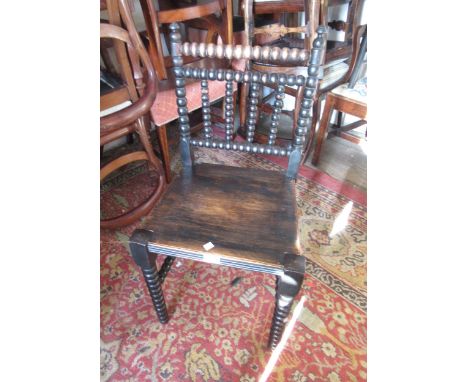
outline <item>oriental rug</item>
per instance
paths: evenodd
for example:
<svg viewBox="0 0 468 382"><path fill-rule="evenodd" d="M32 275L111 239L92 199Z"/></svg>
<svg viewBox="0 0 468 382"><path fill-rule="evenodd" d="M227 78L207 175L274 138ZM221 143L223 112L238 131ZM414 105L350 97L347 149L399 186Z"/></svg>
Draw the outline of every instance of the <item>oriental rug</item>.
<svg viewBox="0 0 468 382"><path fill-rule="evenodd" d="M163 326L158 322L143 277L128 252L128 239L134 229L140 226L140 221L121 230L101 230L101 381L233 381L252 382L260 379L272 354L266 347L274 302L274 276L184 260L175 262L163 285L170 318L169 323ZM307 271L300 297L305 299L297 321L266 381L310 381L366 381L366 357L367 328L366 323L366 241L367 212L364 194L315 170L303 168L297 182L297 199L300 218L300 234L303 253L307 258ZM101 188L101 215L106 216L133 205L152 190L157 181L145 164L133 166L106 181ZM196 162L217 163L238 166L279 170L286 165L284 161L236 152L196 149ZM180 171L180 160L176 155L172 164L175 172Z"/></svg>

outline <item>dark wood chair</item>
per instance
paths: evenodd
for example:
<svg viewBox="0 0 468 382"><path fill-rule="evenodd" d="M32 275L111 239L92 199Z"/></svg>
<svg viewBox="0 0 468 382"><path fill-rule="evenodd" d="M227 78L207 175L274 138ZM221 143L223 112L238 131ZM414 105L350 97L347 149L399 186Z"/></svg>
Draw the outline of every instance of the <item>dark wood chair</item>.
<svg viewBox="0 0 468 382"><path fill-rule="evenodd" d="M324 55L326 28L320 27L311 51L284 48L279 56L269 47L182 43L178 24L170 24L171 34L171 45L176 83L176 94L179 116L180 146L183 168L181 175L175 178L151 216L147 219L143 228L135 231L130 239L130 247L133 258L143 273L160 323L167 323L169 318L162 290L162 284L175 258L188 259L272 274L277 278L276 305L270 331L269 345L273 348L278 344L294 298L301 289L305 270L305 259L300 253L296 207L295 184L305 138L308 129L312 104L318 85L318 76ZM202 138L191 137L186 94L186 79L226 81L226 108L230 111L233 101L233 83L249 83L251 88L247 120L247 142L238 142L233 139L233 122L226 124L224 139L215 137L209 124L204 125ZM291 147L285 148L270 144L253 144L260 85L271 85L276 83L303 86L301 106ZM220 69L204 69L183 67L183 56L188 56L233 59L265 59L283 62L309 62L307 77L273 73L245 72ZM191 146L288 157L288 169L284 172L206 164L195 164ZM166 255L161 269L157 269L155 260L158 255ZM276 128L270 128L270 142L275 141ZM201 93L205 95L206 83L201 82ZM209 114L209 109L204 107L203 112L205 116Z"/></svg>
<svg viewBox="0 0 468 382"><path fill-rule="evenodd" d="M156 76L148 55L133 24L126 0L119 0L119 8L127 30L112 24L100 24L100 39L112 39L124 44L125 49L128 53L128 67L132 67L132 78L117 90L112 92L112 98L101 97L101 109L106 108L106 101L116 105L116 97L120 97L118 101L131 99L128 89L132 89L140 96L135 101L125 108L102 117L100 121L100 147L110 142L134 132L138 133L144 150L130 153L113 160L101 168L100 175L101 181L111 173L125 165L135 161L147 160L150 164L159 174L158 185L148 198L138 206L119 216L101 221L101 228L115 228L130 224L149 212L160 198L165 187L164 171L159 160L155 155L148 134L148 113L156 97ZM143 62L143 69L139 63Z"/></svg>
<svg viewBox="0 0 468 382"><path fill-rule="evenodd" d="M186 23L196 21L210 29L205 43L215 43L218 37L229 39L223 43L231 44L232 33L229 29L232 23L217 22L216 14L226 14L224 1L214 0L201 5L195 5L179 8L156 11L152 0L140 0L145 20L149 42L149 53L159 79L156 100L151 109L151 116L156 128L161 148L167 183L171 181L170 155L167 134L167 124L178 118L174 89L176 87L174 74L169 70L172 66L172 60L164 56L161 35L162 28L174 22ZM206 57L187 59L184 63L189 67L196 67L209 69L214 68L229 68L228 60L218 61ZM189 113L202 107L203 101L199 93L194 91L200 84L196 81L190 81L187 94ZM209 84L208 91L213 102L220 99L224 96L224 84L219 82ZM225 121L221 109L215 109L212 114L212 119L221 122ZM200 121L199 125L193 128L194 132L200 129L205 121ZM221 32L220 28L223 23L226 31Z"/></svg>

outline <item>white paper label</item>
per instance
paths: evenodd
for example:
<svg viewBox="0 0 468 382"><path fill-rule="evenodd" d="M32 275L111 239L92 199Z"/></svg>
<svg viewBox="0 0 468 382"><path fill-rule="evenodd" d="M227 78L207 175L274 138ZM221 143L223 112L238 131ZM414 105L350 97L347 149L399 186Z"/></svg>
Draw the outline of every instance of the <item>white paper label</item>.
<svg viewBox="0 0 468 382"><path fill-rule="evenodd" d="M207 243L203 245L203 249L204 247L205 251L208 251L212 249L213 247L214 249L214 246L212 242L207 242Z"/></svg>

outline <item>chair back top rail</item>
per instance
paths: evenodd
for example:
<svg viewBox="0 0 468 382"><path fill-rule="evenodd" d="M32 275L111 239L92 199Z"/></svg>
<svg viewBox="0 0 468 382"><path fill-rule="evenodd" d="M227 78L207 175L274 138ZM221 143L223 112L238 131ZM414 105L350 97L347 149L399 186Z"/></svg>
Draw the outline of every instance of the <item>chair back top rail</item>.
<svg viewBox="0 0 468 382"><path fill-rule="evenodd" d="M290 48L284 48L265 46L232 45L222 44L186 42L181 45L178 53L184 56L201 57L235 59L259 60L263 62L267 62L288 63L292 64L296 63L302 65L307 64L310 57L310 52L304 49Z"/></svg>
<svg viewBox="0 0 468 382"><path fill-rule="evenodd" d="M155 66L159 80L166 80L168 77L165 57L163 53L164 49L162 32L162 28L166 25L175 22L184 22L197 21L202 23L207 30L206 39L214 40L217 36L221 36L224 43L232 43L233 39L232 0L212 0L207 3L188 6L174 9L156 10L153 0L139 0L143 11L149 42L149 50L152 61ZM222 21L220 27L225 26L225 28L218 28L215 15L220 14Z"/></svg>
<svg viewBox="0 0 468 382"><path fill-rule="evenodd" d="M195 146L288 157L288 167L286 173L287 178L296 179L306 136L310 128L312 105L317 92L321 70L325 56L326 36L326 27L320 25L311 52L295 49L276 49L246 46L219 45L198 43L182 43L179 24L173 22L170 26L171 50L176 87L175 91L179 117L180 145L181 155L184 168L191 168L193 164L193 154L190 146ZM250 91L247 107L246 132L246 142L233 142L232 137L232 126L226 126L225 140L214 138L210 125L208 89L207 80L216 81L226 81L226 98L232 97L232 82L249 83ZM197 56L201 55L216 58L249 58L257 56L260 61L264 59L274 62L295 59L308 62L307 67L307 77L299 75L288 75L277 73L263 73L248 71L238 71L219 69L193 68L183 67L183 60L182 55L192 55ZM276 135L279 119L279 112L283 105L285 85L298 86L301 90L300 109L297 116L292 143L289 147L282 147L275 145ZM260 98L262 84L277 84L277 91L268 144L259 144L253 143L254 132L258 118L258 106ZM186 93L186 78L201 79L201 88L204 118L204 133L202 139L191 138ZM233 119L232 105L226 109L225 114L229 119Z"/></svg>
<svg viewBox="0 0 468 382"><path fill-rule="evenodd" d="M275 24L264 27L255 28L254 21L254 16L265 12L261 10L261 3L257 3L253 0L244 0L244 26L249 44L253 44L255 34L265 34L277 38L282 37L287 34L296 33L305 33L304 44L304 48L310 51L312 48L312 44L315 33L319 23L319 16L321 3L324 0L274 1L268 1L264 4L268 10L267 13L271 13L276 14L304 12L305 25L296 25L296 27L286 26L282 24Z"/></svg>
<svg viewBox="0 0 468 382"><path fill-rule="evenodd" d="M219 1L211 1L209 3L168 10L158 11L158 21L162 24L166 24L174 22L182 22L194 19L208 16L217 12L221 12L222 10Z"/></svg>

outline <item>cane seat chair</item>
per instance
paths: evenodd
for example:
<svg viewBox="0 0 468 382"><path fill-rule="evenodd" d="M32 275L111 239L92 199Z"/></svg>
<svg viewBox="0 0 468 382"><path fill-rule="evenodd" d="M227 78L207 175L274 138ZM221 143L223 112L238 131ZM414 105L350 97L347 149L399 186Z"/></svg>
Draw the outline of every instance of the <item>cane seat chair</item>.
<svg viewBox="0 0 468 382"><path fill-rule="evenodd" d="M169 319L161 286L175 258L188 259L272 274L277 277L276 305L270 331L269 345L273 348L278 344L294 298L301 289L305 270L305 259L301 254L298 235L295 189L295 182L305 138L309 124L311 107L318 84L318 76L323 59L326 37L325 28L320 26L312 51L284 48L278 57L269 47L182 43L178 23L170 24L171 33L170 37L176 83L176 94L179 116L180 148L183 167L181 174L175 178L162 199L142 228L135 231L130 238L130 247L133 258L143 273L160 323L166 323ZM210 113L206 81L226 81L226 109L232 110L233 82L249 83L251 88L248 113L247 141L233 140L233 115L229 113L223 139L214 135L209 118L205 119L201 138L191 137L186 96L186 79L202 79L201 91L204 101L203 112L206 117ZM253 144L259 97L259 85L273 83L304 86L295 134L292 144L286 148L274 145L276 129L271 127L269 144ZM253 71L211 70L182 67L184 55L200 57L260 59L261 58L286 62L309 61L307 77L272 73L261 73ZM288 157L288 166L286 172L195 163L192 150L192 146ZM167 256L158 271L155 262L158 255Z"/></svg>
<svg viewBox="0 0 468 382"><path fill-rule="evenodd" d="M121 87L122 93L122 100L131 99L127 89L134 89L140 97L132 103L130 101L117 111L110 112L100 118L100 143L101 147L106 144L134 132L138 133L144 150L121 156L104 165L100 171L101 182L110 174L116 170L132 162L144 160L148 161L150 166L158 173L158 184L147 199L137 206L119 216L101 220L101 228L115 228L130 224L149 212L160 198L165 187L164 171L159 160L154 153L148 134L149 111L156 97L156 76L148 55L140 39L132 21L126 0L119 0L120 11L127 30L115 25L104 23L100 25L100 39L114 39L124 44L127 52L133 73L132 81ZM145 72L141 66L142 61ZM105 98L103 102L109 102Z"/></svg>

